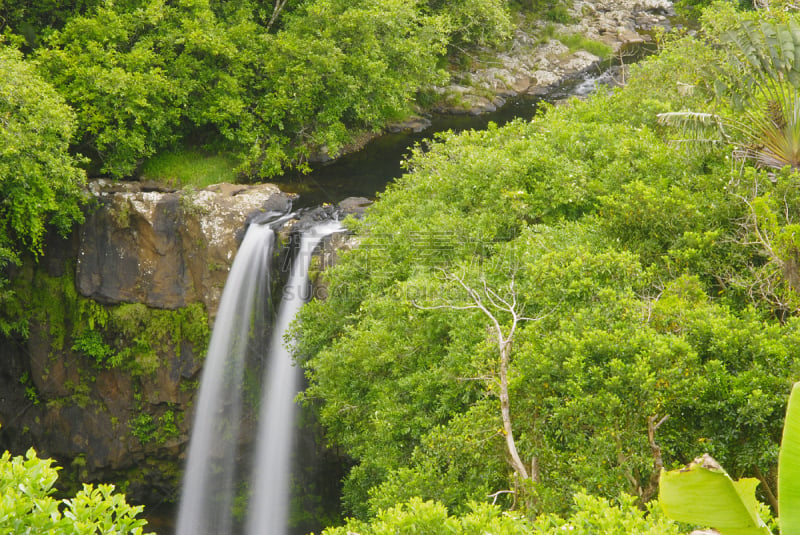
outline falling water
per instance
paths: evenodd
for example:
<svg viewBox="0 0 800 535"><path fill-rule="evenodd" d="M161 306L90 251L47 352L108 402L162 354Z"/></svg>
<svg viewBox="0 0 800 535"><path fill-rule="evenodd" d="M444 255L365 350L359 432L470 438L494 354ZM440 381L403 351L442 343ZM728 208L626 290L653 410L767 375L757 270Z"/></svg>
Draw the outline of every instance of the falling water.
<svg viewBox="0 0 800 535"><path fill-rule="evenodd" d="M252 493L247 520L246 535L281 535L287 532L290 497L290 479L291 449L296 416L294 399L299 389L299 370L292 365L291 352L284 339L291 323L303 303L310 299L311 290L308 273L313 251L323 238L341 229L341 225L333 220L313 227L302 235L300 246L294 261L289 280L284 290L270 344L269 363L265 377L255 461L251 486Z"/></svg>
<svg viewBox="0 0 800 535"><path fill-rule="evenodd" d="M236 484L235 478L242 411L241 396L245 363L250 351L264 343L263 329L251 329L255 325L267 325L268 317L270 260L274 238L274 231L269 226L251 225L248 230L236 256L225 286L215 322L202 376L179 509L176 535L225 535L232 531L232 507Z"/></svg>
<svg viewBox="0 0 800 535"><path fill-rule="evenodd" d="M269 225L251 225L239 249L226 283L212 334L200 388L179 509L176 535L230 535L236 529L232 511L241 473L236 460L240 458L243 383L246 367L255 355L266 359L259 427L255 448L246 531L247 535L281 535L287 531L288 520L291 453L295 424L295 397L299 389L299 370L292 365L290 351L284 343L284 337L300 306L310 298L309 267L313 251L323 238L343 228L338 222L330 221L318 225L303 233L271 334L267 332L269 324L269 275L275 232Z"/></svg>

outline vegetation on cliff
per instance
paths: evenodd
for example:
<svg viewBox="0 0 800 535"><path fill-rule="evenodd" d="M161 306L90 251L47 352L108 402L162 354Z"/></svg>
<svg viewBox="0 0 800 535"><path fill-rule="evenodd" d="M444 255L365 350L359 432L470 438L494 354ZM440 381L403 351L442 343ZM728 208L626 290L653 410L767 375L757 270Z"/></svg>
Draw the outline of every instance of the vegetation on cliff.
<svg viewBox="0 0 800 535"><path fill-rule="evenodd" d="M7 295L3 273L11 265L20 265L22 255L41 255L47 230L53 228L65 235L70 232L74 223L83 219L80 209L83 198L82 188L86 175L78 167L80 160L69 153L68 149L76 127L74 114L54 88L35 72L34 66L24 61L20 53L7 47L0 47L0 169L0 304ZM22 328L17 318L0 319L0 333L7 335Z"/></svg>

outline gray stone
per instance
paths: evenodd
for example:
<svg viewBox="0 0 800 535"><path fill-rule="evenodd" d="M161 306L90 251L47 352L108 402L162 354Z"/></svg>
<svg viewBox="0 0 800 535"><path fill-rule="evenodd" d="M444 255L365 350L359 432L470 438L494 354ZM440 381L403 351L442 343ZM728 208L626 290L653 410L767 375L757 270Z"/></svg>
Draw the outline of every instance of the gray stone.
<svg viewBox="0 0 800 535"><path fill-rule="evenodd" d="M392 123L387 126L386 130L392 133L407 132L420 133L431 126L431 121L427 118L416 116L411 116L403 121Z"/></svg>

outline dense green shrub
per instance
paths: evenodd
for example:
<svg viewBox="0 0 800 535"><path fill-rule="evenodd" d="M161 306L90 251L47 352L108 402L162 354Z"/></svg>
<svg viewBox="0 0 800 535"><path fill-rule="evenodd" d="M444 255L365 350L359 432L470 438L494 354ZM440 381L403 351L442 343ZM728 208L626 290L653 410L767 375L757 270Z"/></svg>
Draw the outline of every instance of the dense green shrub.
<svg viewBox="0 0 800 535"><path fill-rule="evenodd" d="M470 510L459 516L448 515L448 509L439 503L414 498L378 513L375 519L368 522L362 522L351 519L342 527L326 529L322 535L345 535L349 533L359 533L363 535L386 535L398 533L452 534L465 535L490 533L497 535L524 535L532 533L546 535L560 535L566 532L576 535L595 535L601 533L608 535L678 535L678 525L667 520L658 509L651 507L645 512L636 507L631 498L623 496L618 505L582 492L574 496L575 512L565 520L555 515L543 515L532 522L523 515L504 512L500 507L483 503L470 504Z"/></svg>
<svg viewBox="0 0 800 535"><path fill-rule="evenodd" d="M69 152L69 145L76 127L74 115L54 89L36 73L34 67L23 60L21 54L0 42L0 305L10 313L0 320L0 334L8 334L13 331L24 332L24 321L14 316L6 283L6 271L9 266L19 264L22 254L41 255L47 230L53 228L65 235L70 232L73 224L83 219L80 207L83 201L82 186L85 180L85 173L77 167L81 161Z"/></svg>

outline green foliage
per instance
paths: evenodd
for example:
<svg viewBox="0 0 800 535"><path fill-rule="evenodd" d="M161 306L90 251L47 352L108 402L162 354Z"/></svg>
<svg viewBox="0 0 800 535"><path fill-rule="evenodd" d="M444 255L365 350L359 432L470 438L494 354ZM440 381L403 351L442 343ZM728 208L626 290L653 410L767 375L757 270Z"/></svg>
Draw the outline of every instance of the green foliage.
<svg viewBox="0 0 800 535"><path fill-rule="evenodd" d="M644 512L636 505L632 496L620 495L617 505L604 499L581 492L573 496L574 511L568 519L564 520L554 515L544 515L537 518L533 525L535 532L550 535L558 535L568 532L575 535L592 535L600 533L611 535L676 535L682 532L677 524L670 522L655 504L650 504Z"/></svg>
<svg viewBox="0 0 800 535"><path fill-rule="evenodd" d="M752 0L677 0L674 4L677 12L692 19L698 19L704 9L709 7L716 3L718 4L724 1L725 2L730 5L745 9L752 8L753 3Z"/></svg>
<svg viewBox="0 0 800 535"><path fill-rule="evenodd" d="M716 38L728 52L725 60L715 64L713 83L718 95L729 100L733 110L716 113L676 112L661 114L660 119L666 124L682 127L683 132L689 134L689 139L702 142L723 142L732 144L736 149L733 154L739 158L753 160L757 166L778 170L788 165L795 169L800 168L800 95L800 62L795 62L795 51L800 49L800 33L796 19L780 17L767 19L755 15L747 16L721 11L711 23L718 25ZM713 11L707 17L712 18Z"/></svg>
<svg viewBox="0 0 800 535"><path fill-rule="evenodd" d="M32 381L29 373L25 372L20 378L19 383L25 387L25 394L26 398L30 400L34 405L38 405L40 402L36 388Z"/></svg>
<svg viewBox="0 0 800 535"><path fill-rule="evenodd" d="M757 479L745 478L733 481L724 469L710 456L704 455L683 469L667 472L662 470L660 501L667 515L674 519L695 524L712 526L722 533L736 533L757 535L772 533L762 518L765 508L757 501L754 492L759 483ZM788 401L778 466L778 499L781 533L796 533L800 527L797 510L800 499L800 487L798 476L797 461L800 456L800 433L797 426L800 421L800 407L798 403L800 384L795 383Z"/></svg>
<svg viewBox="0 0 800 535"><path fill-rule="evenodd" d="M111 312L107 332L109 337L113 337L116 354L108 361L114 366L122 366L135 374L145 374L154 372L160 365L162 355L172 350L179 357L182 343L190 343L194 355L204 355L210 335L206 313L202 304L194 303L175 311L151 309L140 303L118 305Z"/></svg>
<svg viewBox="0 0 800 535"><path fill-rule="evenodd" d="M789 398L787 408L779 458L778 473L778 489L781 533L785 534L796 533L800 530L800 479L798 471L798 461L800 457L800 400L800 386L796 383Z"/></svg>
<svg viewBox="0 0 800 535"><path fill-rule="evenodd" d="M88 329L76 337L73 344L72 349L81 353L94 360L97 365L103 365L108 357L112 355L113 351L103 340L99 332L92 329Z"/></svg>
<svg viewBox="0 0 800 535"><path fill-rule="evenodd" d="M459 517L450 516L446 507L439 503L413 498L411 500L380 512L372 522L368 523L351 520L343 527L325 529L323 535L345 535L351 531L367 535L386 535L394 533L463 534L491 533L505 535L530 533L530 525L524 517L504 514L500 508L482 504L473 504L471 512Z"/></svg>
<svg viewBox="0 0 800 535"><path fill-rule="evenodd" d="M174 139L182 113L182 104L188 96L186 86L168 74L165 63L168 56L160 51L160 43L153 40L154 29L163 26L173 28L176 21L168 16L175 11L158 2L151 2L148 8L129 12L110 4L102 4L93 15L73 17L63 29L52 34L45 47L39 49L38 58L43 72L60 91L77 113L79 123L78 138L80 145L92 149L101 164L101 171L119 177L131 174L139 159L149 156ZM196 11L188 9L189 13L199 15Z"/></svg>
<svg viewBox="0 0 800 535"><path fill-rule="evenodd" d="M178 437L179 431L176 424L174 411L168 410L156 419L151 415L147 413L140 413L130 421L129 426L131 434L135 437L143 444L153 443L161 445L172 439Z"/></svg>
<svg viewBox="0 0 800 535"><path fill-rule="evenodd" d="M114 493L113 485L100 485L96 488L87 484L73 497L60 501L53 498L54 486L58 476L52 460L39 458L31 448L25 455L12 457L8 451L0 455L0 531L18 534L87 535L98 535L107 533L141 535L146 521L136 518L144 509L140 506L131 506L126 503L124 495Z"/></svg>
<svg viewBox="0 0 800 535"><path fill-rule="evenodd" d="M575 22L569 12L573 2L570 0L514 0L511 4L514 8L519 10L524 13L531 13L548 21L556 23L569 24Z"/></svg>
<svg viewBox="0 0 800 535"><path fill-rule="evenodd" d="M287 166L302 166L313 151L335 155L360 132L380 129L387 121L409 113L421 88L443 81L445 73L437 67L450 41L472 45L495 44L510 33L510 18L503 2L496 0L464 0L457 2L401 2L394 0L317 0L297 5L282 13L276 32L252 6L217 5L205 0L171 4L158 0L104 4L69 19L61 30L51 31L36 57L41 69L75 109L78 117L77 146L91 154L100 171L116 177L131 176L141 162L180 140L192 137L213 148L232 151L244 161L242 170L253 175L268 176L280 173Z"/></svg>
<svg viewBox="0 0 800 535"><path fill-rule="evenodd" d="M312 149L323 149L329 154L336 154L351 138L350 128L373 129L381 127L386 120L407 112L418 89L424 84L442 80L443 73L437 68L437 60L444 52L447 22L443 17L422 15L419 2L318 0L303 5L285 24L284 29L269 42L270 52L263 67L265 75L256 88L256 124L268 127L269 133L241 132L252 144L249 160L258 166L254 171L263 175L277 174L282 166L304 160Z"/></svg>
<svg viewBox="0 0 800 535"><path fill-rule="evenodd" d="M570 53L579 50L584 50L604 59L610 56L612 52L611 47L604 43L590 39L580 34L557 34L553 36L570 49Z"/></svg>
<svg viewBox="0 0 800 535"><path fill-rule="evenodd" d="M679 471L663 472L661 476L660 501L666 513L670 518L689 523L720 527L723 533L734 533L744 535L770 535L771 531L759 515L755 490L759 482L754 478L745 478L735 481L709 457L697 459L687 467Z"/></svg>
<svg viewBox="0 0 800 535"><path fill-rule="evenodd" d="M700 154L674 150L662 136L655 114L713 102L714 88L705 76L707 62L720 60L720 51L690 37L664 41L665 52L635 68L627 89L548 109L531 122L514 122L480 132L448 133L415 149L407 162L408 172L385 192L363 220L350 223L361 244L328 273L328 301L311 303L301 311L297 353L311 381L304 397L317 404L330 438L356 462L345 481L343 501L347 512L365 520L415 497L437 501L458 516L467 513L466 504L497 493L497 503L529 514L567 512L580 489L611 499L627 493L644 503L656 495L659 466L685 463L707 449L737 476L761 474L769 487L774 487L783 400L800 366L794 352L799 324L795 314L758 295L759 266L770 269L763 248L741 223L750 217L753 192L769 193L759 229L776 220L770 243L781 243L779 227L792 228L796 185L786 172L771 187L765 173L734 179L724 149ZM498 359L486 315L474 310L459 280L515 307L532 321L521 322L514 336L509 365L510 416L517 447L527 466L535 461L538 481L522 489L508 462L500 412ZM500 325L509 327L510 315L498 314ZM668 415L658 430L647 428Z"/></svg>
<svg viewBox="0 0 800 535"><path fill-rule="evenodd" d="M63 235L68 234L74 222L82 221L83 216L80 209L83 199L81 188L85 180L85 174L77 168L79 160L68 152L69 143L75 128L74 116L54 89L34 72L33 67L25 62L17 51L0 43L0 266L2 274L9 264L18 264L23 253L39 256L43 251L45 237L49 228L54 228ZM10 322L0 322L0 332L20 331L23 327L11 318ZM7 296L5 275L0 274L0 302L5 303Z"/></svg>
<svg viewBox="0 0 800 535"><path fill-rule="evenodd" d="M69 349L87 357L91 363L100 368L120 368L137 376L153 373L161 364L163 356L170 353L179 356L185 344L198 356L204 355L210 335L207 315L202 303L193 303L176 310L153 309L139 303L105 306L78 294L73 277L74 270L68 268L62 277L52 277L39 270L34 271L28 276L19 276L13 282L14 298L9 300L12 312L18 314L17 318L24 326L34 323L45 328L52 354Z"/></svg>
<svg viewBox="0 0 800 535"><path fill-rule="evenodd" d="M512 24L505 0L461 0L455 1L429 0L428 5L434 12L441 15L447 19L451 42L459 45L484 46L497 45L501 43L511 35Z"/></svg>
<svg viewBox="0 0 800 535"><path fill-rule="evenodd" d="M82 13L98 4L98 0L72 0L68 1L56 0L0 0L0 32L11 39L17 36L23 37L28 47L39 46L42 35L47 33L50 29L62 27L67 19L78 13Z"/></svg>
<svg viewBox="0 0 800 535"><path fill-rule="evenodd" d="M483 503L470 503L469 511L459 516L451 516L441 503L414 498L390 508L380 511L374 520L363 522L351 519L342 527L326 529L322 535L344 535L348 533L360 533L364 535L378 535L398 533L465 534L480 534L487 533L507 535L528 534L559 535L567 532L577 535L594 535L600 533L611 535L676 535L680 532L677 525L666 519L656 507L649 507L645 514L637 507L630 496L621 496L618 504L612 504L606 500L583 493L574 495L574 512L565 520L555 515L543 515L532 521L522 515L504 512L500 507Z"/></svg>

